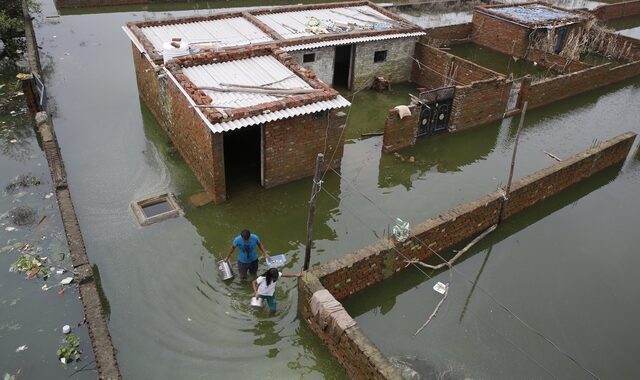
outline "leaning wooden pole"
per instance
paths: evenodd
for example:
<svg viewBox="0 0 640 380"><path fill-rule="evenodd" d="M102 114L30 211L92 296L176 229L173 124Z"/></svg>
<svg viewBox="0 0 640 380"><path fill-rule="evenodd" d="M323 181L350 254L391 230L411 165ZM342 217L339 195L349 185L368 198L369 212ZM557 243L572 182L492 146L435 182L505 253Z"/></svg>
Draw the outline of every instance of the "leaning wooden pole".
<svg viewBox="0 0 640 380"><path fill-rule="evenodd" d="M303 270L305 271L309 269L311 251L311 247L313 236L313 227L315 210L317 202L317 194L319 193L321 186L321 170L324 160L324 155L320 152L317 157L312 189L308 212L307 229L307 238L306 242L304 263Z"/></svg>
<svg viewBox="0 0 640 380"><path fill-rule="evenodd" d="M517 151L520 134L524 123L524 120L527 109L528 103L529 102L525 101L523 107L517 131L516 133L514 146L507 185L505 189L504 200L501 209L499 221L502 221L507 208L512 181Z"/></svg>

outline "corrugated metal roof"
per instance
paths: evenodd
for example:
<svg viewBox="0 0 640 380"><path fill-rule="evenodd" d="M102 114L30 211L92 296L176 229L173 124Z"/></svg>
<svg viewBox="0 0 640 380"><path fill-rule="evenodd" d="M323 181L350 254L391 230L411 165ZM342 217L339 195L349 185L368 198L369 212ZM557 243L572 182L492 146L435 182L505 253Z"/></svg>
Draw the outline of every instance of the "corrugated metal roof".
<svg viewBox="0 0 640 380"><path fill-rule="evenodd" d="M310 85L271 55L244 59L183 68L183 73L198 87L224 87L222 83L228 84L257 86L266 85L270 87L284 89L312 89ZM325 110L345 107L351 104L339 95L336 99L319 102L303 106L288 108L271 112L256 116L214 124L210 127L213 132L219 132L286 118ZM220 106L218 110L222 112L232 109L256 105L282 99L283 98L271 95L241 92L224 92L204 90L212 100L211 105Z"/></svg>
<svg viewBox="0 0 640 380"><path fill-rule="evenodd" d="M214 124L209 127L215 133L229 131L248 126L260 124L302 115L310 114L327 110L347 107L351 105L346 99L339 95L334 99L312 103L312 104L289 108L251 117Z"/></svg>
<svg viewBox="0 0 640 380"><path fill-rule="evenodd" d="M522 22L535 24L551 22L557 20L578 19L584 17L576 13L572 13L550 7L540 4L528 4L526 5L491 8L490 11L497 14L507 16Z"/></svg>
<svg viewBox="0 0 640 380"><path fill-rule="evenodd" d="M352 38L348 38L336 40L327 40L311 43L283 47L283 50L290 52L291 51L309 50L323 47L345 45L364 42L386 40L404 38L421 36L427 34L424 32L415 32L411 33L392 34L372 36Z"/></svg>
<svg viewBox="0 0 640 380"><path fill-rule="evenodd" d="M342 7L294 11L256 15L257 18L273 29L285 39L289 39L308 36L315 36L323 34L322 32L334 34L347 34L351 31L372 30L382 30L405 25L382 14L370 6ZM309 24L313 17L320 23L314 26ZM317 33L311 32L314 27Z"/></svg>
<svg viewBox="0 0 640 380"><path fill-rule="evenodd" d="M163 49L163 44L170 42L172 38L181 38L188 43L212 43L216 46L222 47L237 46L241 46L255 43L272 41L272 38L243 17L237 17L225 19L209 20L196 22L175 24L169 24L139 28L159 52Z"/></svg>

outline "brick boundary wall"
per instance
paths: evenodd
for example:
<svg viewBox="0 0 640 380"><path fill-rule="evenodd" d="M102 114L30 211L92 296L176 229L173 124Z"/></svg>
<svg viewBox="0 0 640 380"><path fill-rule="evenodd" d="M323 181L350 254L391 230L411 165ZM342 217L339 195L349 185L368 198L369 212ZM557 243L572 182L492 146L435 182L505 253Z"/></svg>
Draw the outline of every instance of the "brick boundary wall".
<svg viewBox="0 0 640 380"><path fill-rule="evenodd" d="M473 25L470 21L469 23L467 23L443 26L424 29L426 35L421 38L422 41L431 46L452 45L465 43L471 41Z"/></svg>
<svg viewBox="0 0 640 380"><path fill-rule="evenodd" d="M614 20L622 18L631 17L640 15L640 0L633 1L629 1L612 4L601 5L594 9L590 11L598 20L603 21L607 21Z"/></svg>
<svg viewBox="0 0 640 380"><path fill-rule="evenodd" d="M445 86L446 78L452 74L454 84L464 85L468 85L474 82L491 79L498 77L504 77L504 75L486 68L467 60L429 45L424 42L426 40L424 36L417 42L414 54L414 59L412 71L411 81L418 85L431 89Z"/></svg>
<svg viewBox="0 0 640 380"><path fill-rule="evenodd" d="M410 259L424 260L433 256L432 250L440 252L475 236L498 222L505 201L502 194L496 191L487 194L475 200L458 206L411 228L409 239L401 243L391 238L381 240L310 270L298 281L299 313L313 331L328 347L330 352L354 379L400 379L400 373L366 336L350 316L345 316L341 305L327 312L314 314L311 303L315 295L328 291L334 301L340 301L405 269L406 265L404 258L398 252ZM620 163L626 159L636 137L635 133L627 132L514 182L504 217L510 217L534 205L607 168Z"/></svg>
<svg viewBox="0 0 640 380"><path fill-rule="evenodd" d="M609 64L600 65L576 72L530 84L525 81L521 99L518 100L518 104L522 104L525 100L529 102L528 107L532 109L541 106L607 85L640 75L640 61L636 61L621 66L613 67Z"/></svg>
<svg viewBox="0 0 640 380"><path fill-rule="evenodd" d="M507 80L503 77L474 82L470 85L462 86L456 86L449 128L450 131L457 131L474 127L499 120L503 118L512 86L512 80Z"/></svg>
<svg viewBox="0 0 640 380"><path fill-rule="evenodd" d="M99 379L117 380L122 378L117 361L116 350L112 342L104 312L99 295L98 288L86 250L78 220L76 215L67 181L67 177L58 142L48 112L38 107L35 117L37 130L47 161L54 188L73 267L74 279L78 284L79 292L96 365ZM36 37L26 0L22 0L22 5L29 70L42 78L42 73Z"/></svg>

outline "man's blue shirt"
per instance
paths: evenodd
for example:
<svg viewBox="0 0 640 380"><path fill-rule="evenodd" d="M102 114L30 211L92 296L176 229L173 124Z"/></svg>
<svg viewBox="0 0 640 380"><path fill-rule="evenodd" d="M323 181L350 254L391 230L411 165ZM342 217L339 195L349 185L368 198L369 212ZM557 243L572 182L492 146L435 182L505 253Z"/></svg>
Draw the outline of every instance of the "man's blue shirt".
<svg viewBox="0 0 640 380"><path fill-rule="evenodd" d="M252 233L246 242L241 236L237 236L233 241L233 245L239 249L238 257L238 261L244 263L250 263L258 259L256 246L261 243L258 236Z"/></svg>

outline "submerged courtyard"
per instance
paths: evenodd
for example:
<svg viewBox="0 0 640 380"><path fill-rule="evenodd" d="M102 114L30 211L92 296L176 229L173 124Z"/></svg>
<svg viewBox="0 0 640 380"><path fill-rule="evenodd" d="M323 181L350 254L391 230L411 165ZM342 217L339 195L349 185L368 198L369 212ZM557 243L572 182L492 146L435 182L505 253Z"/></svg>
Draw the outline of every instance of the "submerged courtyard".
<svg viewBox="0 0 640 380"><path fill-rule="evenodd" d="M253 181L234 181L231 198L225 204L195 207L189 197L204 190L139 97L129 41L119 28L127 22L216 12L212 9L152 12L140 8L108 13L58 15L52 3L45 3L36 31L46 72L53 121L66 165L70 187L90 259L100 267L103 288L111 306L109 326L123 378L207 378L218 377L345 378L345 372L297 314L296 281L283 279L278 287L279 311L274 315L250 309L251 288L249 283L223 283L218 276L216 264L243 227L256 232L271 252L287 254L286 271L299 272L302 266L311 178L264 190ZM634 199L640 182L640 159L635 143L631 157L622 167L602 173L512 219L467 254L454 275L451 298L425 332L412 337L441 297L432 288L439 281L445 282L449 274L406 271L347 300L344 305L376 345L412 377L414 371L426 377L442 374L445 378L582 377L584 372L510 317L477 287L486 289L602 377L634 377L638 374L632 351L639 337L632 325L640 313L634 301L637 233L633 223L640 208ZM382 132L389 108L408 103L408 93L417 94L414 84L393 85L389 93L369 91L340 92L352 105L347 117L344 153L339 170L326 172L318 200L312 266L335 259L388 235L396 216L415 224L506 184L518 119L510 118L457 133L427 136L397 155L382 153ZM515 179L556 162L544 151L565 158L625 131L639 132L640 79L636 78L528 111L520 140ZM140 228L130 210L131 201L162 192L174 192L185 216Z"/></svg>

